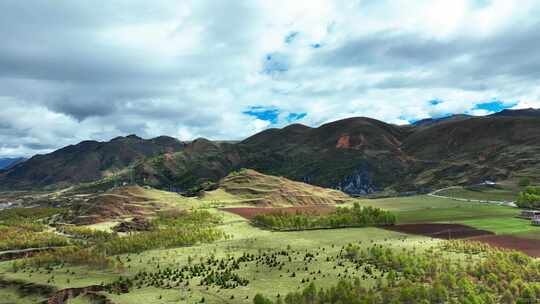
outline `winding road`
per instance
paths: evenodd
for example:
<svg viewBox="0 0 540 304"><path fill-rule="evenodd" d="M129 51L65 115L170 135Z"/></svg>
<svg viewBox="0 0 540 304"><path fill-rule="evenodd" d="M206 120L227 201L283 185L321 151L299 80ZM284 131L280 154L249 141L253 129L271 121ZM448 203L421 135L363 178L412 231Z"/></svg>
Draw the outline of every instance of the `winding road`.
<svg viewBox="0 0 540 304"><path fill-rule="evenodd" d="M516 202L506 201L496 201L488 200L470 199L460 198L441 195L438 195L439 192L450 189L459 189L464 187L458 186L450 186L452 187L448 187L436 190L428 194L428 196L432 196L433 197L449 199L457 201L469 202L482 203L492 204L512 207L516 207L518 206L514 203Z"/></svg>

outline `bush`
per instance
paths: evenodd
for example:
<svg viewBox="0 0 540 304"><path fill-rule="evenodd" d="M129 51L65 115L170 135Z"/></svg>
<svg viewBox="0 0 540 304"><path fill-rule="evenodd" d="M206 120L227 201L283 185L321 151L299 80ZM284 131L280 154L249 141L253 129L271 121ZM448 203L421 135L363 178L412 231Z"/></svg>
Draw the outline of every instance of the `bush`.
<svg viewBox="0 0 540 304"><path fill-rule="evenodd" d="M528 187L531 183L530 179L526 177L524 177L519 180L518 185L521 187Z"/></svg>
<svg viewBox="0 0 540 304"><path fill-rule="evenodd" d="M518 199L516 203L520 208L539 208L540 206L540 187L534 187L530 186L524 191L520 192Z"/></svg>

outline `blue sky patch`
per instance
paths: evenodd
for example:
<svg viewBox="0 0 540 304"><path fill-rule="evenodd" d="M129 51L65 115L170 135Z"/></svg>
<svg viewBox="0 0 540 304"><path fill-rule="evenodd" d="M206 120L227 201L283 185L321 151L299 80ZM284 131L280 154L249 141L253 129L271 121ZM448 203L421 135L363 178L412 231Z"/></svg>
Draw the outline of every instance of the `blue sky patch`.
<svg viewBox="0 0 540 304"><path fill-rule="evenodd" d="M494 100L493 101L476 104L476 106L472 109L475 110L485 110L491 112L499 112L505 109L511 108L517 104L517 102L507 103L501 102L503 101Z"/></svg>
<svg viewBox="0 0 540 304"><path fill-rule="evenodd" d="M243 114L255 117L260 120L268 121L272 124L278 124L279 116L283 111L276 107L270 106L250 106L247 110L242 112ZM306 112L292 112L287 114L286 121L289 123L300 120L308 115Z"/></svg>
<svg viewBox="0 0 540 304"><path fill-rule="evenodd" d="M409 122L409 124L413 124L417 121L418 121L417 119L413 119L403 115L399 116L399 119L402 120Z"/></svg>
<svg viewBox="0 0 540 304"><path fill-rule="evenodd" d="M285 36L284 41L286 44L290 44L298 37L299 33L300 32L294 31L296 32L292 32Z"/></svg>
<svg viewBox="0 0 540 304"><path fill-rule="evenodd" d="M270 75L275 74L283 73L289 70L289 58L285 55L281 53L270 53L265 56L263 62L263 68L262 73Z"/></svg>
<svg viewBox="0 0 540 304"><path fill-rule="evenodd" d="M296 121L301 119L305 117L308 114L305 112L301 112L297 113L289 113L287 117L287 121L290 122Z"/></svg>
<svg viewBox="0 0 540 304"><path fill-rule="evenodd" d="M273 107L253 106L247 110L241 113L243 113L243 114L255 117L258 119L271 122L272 124L276 124L278 120L278 117L281 111L278 109Z"/></svg>

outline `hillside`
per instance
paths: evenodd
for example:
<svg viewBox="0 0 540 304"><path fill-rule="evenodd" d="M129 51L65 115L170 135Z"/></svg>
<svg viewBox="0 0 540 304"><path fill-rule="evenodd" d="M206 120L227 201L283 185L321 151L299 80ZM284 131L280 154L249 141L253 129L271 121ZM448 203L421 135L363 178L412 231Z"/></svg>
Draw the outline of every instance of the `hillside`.
<svg viewBox="0 0 540 304"><path fill-rule="evenodd" d="M146 140L133 135L125 137L118 137L108 142L84 141L76 145L71 145L46 155L37 155L0 173L0 189L23 189L50 186L66 186L77 183L93 181L115 173L138 160L159 155L166 152L173 152L181 150L184 144L173 138L164 136Z"/></svg>
<svg viewBox="0 0 540 304"><path fill-rule="evenodd" d="M515 109L517 110L506 109L496 113L490 115L490 116L501 117L540 117L540 109L528 108L526 109Z"/></svg>
<svg viewBox="0 0 540 304"><path fill-rule="evenodd" d="M323 125L317 128L311 128L300 125L293 125L280 129L270 129L257 134L237 144L208 144L203 148L190 148L189 144L184 151L151 159L136 167L134 176L139 180L156 187L167 187L174 186L184 190L208 180L216 181L225 176L230 172L242 168L250 168L266 174L284 176L291 179L329 188L337 188L352 194L365 194L378 190L380 185L388 185L407 170L408 158L400 149L401 141L410 133L406 129L367 118L351 118Z"/></svg>
<svg viewBox="0 0 540 304"><path fill-rule="evenodd" d="M482 117L460 116L413 125L398 126L363 117L349 118L325 124L316 128L295 124L279 129L268 129L239 142L216 142L201 138L185 144L163 136L160 141L131 137L114 140L108 143L86 142L65 148L44 156L37 156L0 174L1 187L22 188L32 186L66 185L83 181L95 181L114 172L117 182L135 182L157 188L183 192L209 181L217 181L240 168L250 168L265 174L280 176L322 187L338 189L352 195L363 195L383 190L402 192L434 189L450 185L475 183L485 180L516 180L524 176L540 180L540 117L508 112L503 115ZM133 163L131 170L121 170Z"/></svg>
<svg viewBox="0 0 540 304"><path fill-rule="evenodd" d="M476 183L488 179L498 180L517 179L522 175L540 179L540 161L536 156L540 151L540 118L519 116L515 117L475 117L459 116L459 117L416 126L396 126L365 118L352 118L333 122L314 129L296 124L280 129L270 129L257 134L237 144L231 145L213 145L193 153L187 150L171 155L168 160L153 159L136 168L140 180L152 181L153 186L175 185L184 190L208 180L218 180L229 172L245 167L267 174L282 176L320 186L340 189L349 194L360 195L381 190L389 187L397 192L442 187L447 185Z"/></svg>
<svg viewBox="0 0 540 304"><path fill-rule="evenodd" d="M477 183L486 180L501 180L523 176L539 177L540 161L536 156L540 151L540 118L526 117L478 117L455 122L441 123L433 125L428 128L412 133L403 144L402 148L415 162L415 168L411 170L412 178L417 185L444 185Z"/></svg>
<svg viewBox="0 0 540 304"><path fill-rule="evenodd" d="M343 192L331 189L323 188L299 182L292 181L286 178L266 175L250 169L244 169L237 172L233 172L219 181L217 191L223 191L239 199L258 206L293 206L316 205L326 204L331 205L342 203L351 198ZM212 196L211 192L206 196Z"/></svg>

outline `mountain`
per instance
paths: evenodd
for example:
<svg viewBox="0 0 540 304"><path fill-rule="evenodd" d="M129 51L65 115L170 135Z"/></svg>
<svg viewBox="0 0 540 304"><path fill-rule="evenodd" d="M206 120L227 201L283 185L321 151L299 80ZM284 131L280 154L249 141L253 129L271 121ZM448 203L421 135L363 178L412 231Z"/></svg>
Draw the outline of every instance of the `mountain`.
<svg viewBox="0 0 540 304"><path fill-rule="evenodd" d="M387 189L401 192L425 190L457 184L477 183L487 179L494 180L515 179L522 175L540 179L540 118L530 117L485 117L458 116L429 124L406 126L398 126L363 117L345 119L313 128L297 124L280 129L269 129L254 135L237 144L206 144L205 148L188 149L165 157L161 156L144 162L134 168L137 179L156 187L173 187L184 190L207 181L216 181L233 171L242 168L251 168L263 173L280 176L320 186L338 189L353 195L361 195Z"/></svg>
<svg viewBox="0 0 540 304"><path fill-rule="evenodd" d="M207 181L216 181L233 171L243 168L250 168L266 174L280 176L320 186L340 189L351 194L365 194L379 190L379 185L386 185L391 183L404 172L409 163L407 157L399 148L404 138L409 135L409 130L368 118L350 118L312 128L296 124L280 129L269 129L248 138L237 144L219 144L201 140L191 143L181 152L157 157L134 166L134 175L138 180L156 187L173 187L185 190Z"/></svg>
<svg viewBox="0 0 540 304"><path fill-rule="evenodd" d="M464 114L455 114L457 115L453 115L439 118L428 118L416 121L412 123L412 125L417 126L425 126L443 122L461 120L467 119L472 117L472 116Z"/></svg>
<svg viewBox="0 0 540 304"><path fill-rule="evenodd" d="M481 182L485 180L494 180L515 179L520 176L540 177L540 160L537 156L540 152L540 117L515 117L492 116L488 117L477 117L459 121L437 124L413 131L407 138L401 148L412 160L414 165L409 171L409 179L415 185L440 186L458 184L468 184Z"/></svg>
<svg viewBox="0 0 540 304"><path fill-rule="evenodd" d="M108 142L84 141L75 145L71 145L46 155L37 155L24 162L15 165L0 173L0 188L9 189L27 189L54 185L59 187L66 186L82 182L94 181L116 173L137 161L169 152L177 152L184 148L184 144L175 138L163 136L147 140L133 135L123 137L117 137Z"/></svg>
<svg viewBox="0 0 540 304"><path fill-rule="evenodd" d="M7 169L12 166L24 161L26 159L24 158L20 157L18 158L0 158L0 170L4 170Z"/></svg>
<svg viewBox="0 0 540 304"><path fill-rule="evenodd" d="M540 109L537 109L529 108L527 109L514 109L516 110L506 109L501 111L490 115L490 116L499 117L540 117Z"/></svg>
<svg viewBox="0 0 540 304"><path fill-rule="evenodd" d="M338 189L352 195L362 195L383 190L400 192L421 191L452 185L477 183L486 180L498 180L517 179L526 176L540 181L540 118L533 115L501 115L480 117L460 115L417 125L399 126L364 117L349 118L325 124L316 128L295 124L279 129L268 129L239 142L216 142L201 138L185 144L170 138L144 140L134 137L120 138L107 143L87 142L65 148L48 155L37 156L0 174L0 186L15 188L35 186L61 186L82 181L94 181L116 172L115 183L134 181L139 184L175 191L195 191L207 182L217 182L232 172L246 167L264 174L278 176L323 187Z"/></svg>

